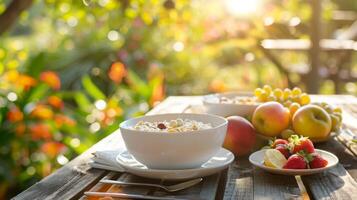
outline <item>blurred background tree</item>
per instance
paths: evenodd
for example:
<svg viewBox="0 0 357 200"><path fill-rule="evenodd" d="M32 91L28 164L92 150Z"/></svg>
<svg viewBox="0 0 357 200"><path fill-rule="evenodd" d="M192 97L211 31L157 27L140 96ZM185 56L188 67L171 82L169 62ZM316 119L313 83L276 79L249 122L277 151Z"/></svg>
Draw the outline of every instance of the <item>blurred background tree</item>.
<svg viewBox="0 0 357 200"><path fill-rule="evenodd" d="M230 91L249 91L267 82L275 87L291 87L297 85L304 88L315 83L305 77L310 71L309 45L305 39L310 39L312 12L311 1L305 0L211 0L207 1L201 0L60 0L2 0L0 4L0 89L0 197L14 195L68 161L116 129L122 119L143 114L167 95L188 95ZM332 44L335 50L320 53L321 66L317 72L322 81L317 86L319 93L357 93L357 87L355 78L357 66L354 22L357 18L357 2L353 0L321 0L321 38L336 38L348 34L344 39L346 50L339 50L341 45ZM278 45L289 46L283 49Z"/></svg>

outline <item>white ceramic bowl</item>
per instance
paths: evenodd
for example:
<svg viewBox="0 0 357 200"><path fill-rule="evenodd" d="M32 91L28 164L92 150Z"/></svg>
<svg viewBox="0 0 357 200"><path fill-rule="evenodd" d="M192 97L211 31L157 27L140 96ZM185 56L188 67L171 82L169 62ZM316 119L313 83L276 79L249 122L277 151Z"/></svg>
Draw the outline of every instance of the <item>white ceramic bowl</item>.
<svg viewBox="0 0 357 200"><path fill-rule="evenodd" d="M203 103L206 108L207 113L211 114L220 115L218 116L226 117L234 115L245 117L251 116L256 108L260 103L252 104L248 104L226 103L220 103L219 100L221 97L232 98L236 97L241 98L253 97L252 93L232 92L229 93L220 93L207 95L203 97Z"/></svg>
<svg viewBox="0 0 357 200"><path fill-rule="evenodd" d="M213 115L205 114L196 114L181 113L177 114L164 114L144 116L142 117L130 119L120 124L120 130L128 151L135 157L135 159L148 167L152 169L184 169L195 168L200 166L207 161L220 150L225 138L227 127L227 121L225 118ZM147 132L131 129L138 121L146 121L153 122L176 119L178 118L195 120L205 123L211 123L213 128L202 130L187 132L174 133L158 132Z"/></svg>

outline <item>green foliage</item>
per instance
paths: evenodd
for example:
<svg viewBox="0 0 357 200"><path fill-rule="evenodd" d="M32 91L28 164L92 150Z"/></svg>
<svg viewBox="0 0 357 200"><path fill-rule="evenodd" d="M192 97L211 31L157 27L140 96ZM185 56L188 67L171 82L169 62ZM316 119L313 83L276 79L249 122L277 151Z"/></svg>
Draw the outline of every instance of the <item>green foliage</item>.
<svg viewBox="0 0 357 200"><path fill-rule="evenodd" d="M88 75L84 75L82 79L82 84L84 89L92 98L98 100L107 98L105 96L100 90L92 81Z"/></svg>

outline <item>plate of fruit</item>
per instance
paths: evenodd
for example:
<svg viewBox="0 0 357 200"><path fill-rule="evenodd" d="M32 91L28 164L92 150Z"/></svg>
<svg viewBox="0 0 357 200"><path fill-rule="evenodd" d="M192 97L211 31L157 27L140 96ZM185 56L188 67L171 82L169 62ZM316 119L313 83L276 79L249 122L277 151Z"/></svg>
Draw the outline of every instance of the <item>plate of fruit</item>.
<svg viewBox="0 0 357 200"><path fill-rule="evenodd" d="M333 154L329 152L323 150L315 149L311 140L306 137L300 137L296 135L291 135L288 140L282 139L276 139L270 142L269 146L250 155L249 160L251 163L257 167L272 173L286 175L308 175L322 172L331 168L338 164L338 158Z"/></svg>
<svg viewBox="0 0 357 200"><path fill-rule="evenodd" d="M303 92L300 88L296 87L292 89L286 88L285 89L275 88L275 89L268 85L263 86L265 87L255 89L254 94L256 98L261 103L254 111L251 121L257 133L257 137L265 139L273 139L274 137L278 137L287 139L290 136L295 134L307 137L314 142L323 142L338 134L342 123L342 112L341 108L330 105L325 102L314 102L310 95Z"/></svg>

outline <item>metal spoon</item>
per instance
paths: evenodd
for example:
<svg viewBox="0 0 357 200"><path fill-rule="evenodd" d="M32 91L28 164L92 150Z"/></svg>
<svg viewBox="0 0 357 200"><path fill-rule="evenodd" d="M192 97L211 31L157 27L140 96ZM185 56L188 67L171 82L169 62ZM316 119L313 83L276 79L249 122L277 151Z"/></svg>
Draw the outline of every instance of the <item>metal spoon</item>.
<svg viewBox="0 0 357 200"><path fill-rule="evenodd" d="M169 192L173 192L185 189L197 184L203 180L202 178L199 178L195 179L187 181L173 185L168 186L164 185L147 183L135 183L119 181L111 180L101 180L100 183L111 184L119 185L136 186L142 186L155 187L163 189Z"/></svg>

